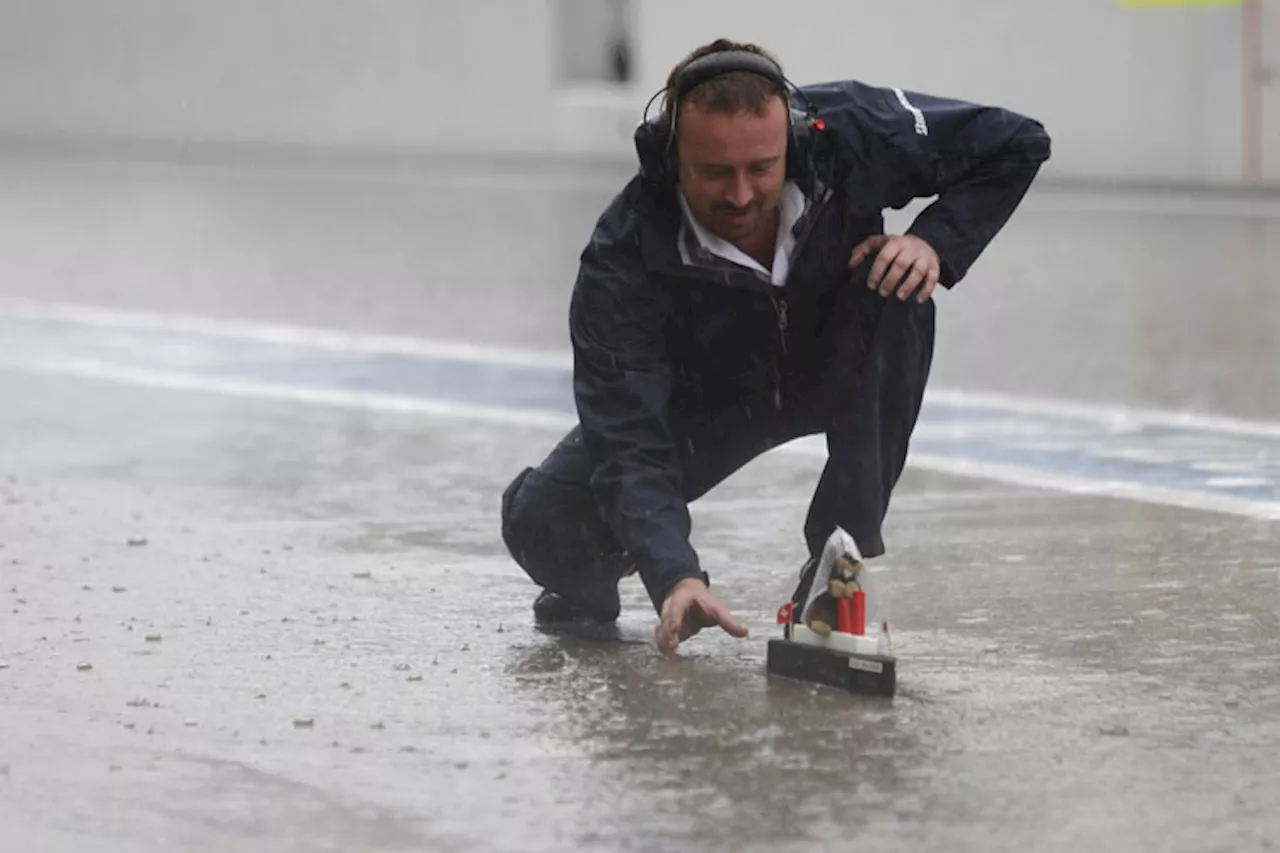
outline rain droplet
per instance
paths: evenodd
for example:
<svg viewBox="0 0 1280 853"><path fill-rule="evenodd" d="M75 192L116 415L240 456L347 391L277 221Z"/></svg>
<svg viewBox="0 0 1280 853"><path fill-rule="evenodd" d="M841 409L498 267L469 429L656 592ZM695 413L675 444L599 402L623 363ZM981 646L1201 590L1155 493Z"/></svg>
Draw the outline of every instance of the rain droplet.
<svg viewBox="0 0 1280 853"><path fill-rule="evenodd" d="M156 643L162 641L162 635L159 633L148 633L145 637L146 642Z"/></svg>
<svg viewBox="0 0 1280 853"><path fill-rule="evenodd" d="M305 717L303 718L298 718L293 721L294 728L299 729L309 729L314 727L314 718Z"/></svg>
<svg viewBox="0 0 1280 853"><path fill-rule="evenodd" d="M127 540L127 545L130 547L142 547L148 545L148 540L144 537L132 537Z"/></svg>
<svg viewBox="0 0 1280 853"><path fill-rule="evenodd" d="M77 671L89 671L93 669L92 664L86 663L81 663L77 665Z"/></svg>

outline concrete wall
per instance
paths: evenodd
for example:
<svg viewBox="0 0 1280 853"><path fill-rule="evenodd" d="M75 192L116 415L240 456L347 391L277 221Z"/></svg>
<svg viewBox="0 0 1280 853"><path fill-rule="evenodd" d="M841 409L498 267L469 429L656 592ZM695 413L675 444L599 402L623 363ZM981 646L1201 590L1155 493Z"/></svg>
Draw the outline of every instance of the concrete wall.
<svg viewBox="0 0 1280 853"><path fill-rule="evenodd" d="M727 3L689 3L676 0L650 0L642 5L639 38L641 75L650 83L658 82L689 45L720 36L755 41L775 51L795 83L845 77L1009 106L1042 119L1056 141L1052 170L1056 175L1097 179L1236 181L1242 174L1241 113L1241 13L1238 7L1136 9L1121 6L1119 0L983 0L977 3L948 0L792 0L782 27L776 3L736 2L733 16L723 13Z"/></svg>
<svg viewBox="0 0 1280 853"><path fill-rule="evenodd" d="M353 148L594 154L630 158L630 135L644 103L679 56L698 43L722 35L761 42L779 54L795 82L847 77L1011 106L1045 120L1057 143L1050 174L1066 178L1236 183L1242 175L1241 11L1238 7L1131 9L1114 0L893 0L792 0L785 15L772 0L630 0L635 82L628 84L564 82L564 50L600 55L580 27L566 34L561 0L152 0L8 0L0 5L0 137L258 143Z"/></svg>
<svg viewBox="0 0 1280 853"><path fill-rule="evenodd" d="M0 6L0 135L377 147L485 147L504 150L546 145L552 134L545 115L552 73L549 16L545 4L524 0L228 0L5 0Z"/></svg>

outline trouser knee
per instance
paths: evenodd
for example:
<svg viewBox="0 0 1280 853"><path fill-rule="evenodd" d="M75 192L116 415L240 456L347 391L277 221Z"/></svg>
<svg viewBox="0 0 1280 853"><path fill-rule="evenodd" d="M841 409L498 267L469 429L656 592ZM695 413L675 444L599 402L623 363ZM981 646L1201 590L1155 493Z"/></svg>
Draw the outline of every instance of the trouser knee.
<svg viewBox="0 0 1280 853"><path fill-rule="evenodd" d="M517 475L503 493L501 526L503 539L512 557L537 585L562 593L595 591L593 587L615 585L623 572L621 550L600 515L596 502L586 484L562 482L535 468L526 468Z"/></svg>
<svg viewBox="0 0 1280 853"><path fill-rule="evenodd" d="M527 560L525 542L531 542L530 515L527 509L528 503L520 493L532 468L525 468L511 481L502 494L500 523L502 539L511 555L522 567Z"/></svg>

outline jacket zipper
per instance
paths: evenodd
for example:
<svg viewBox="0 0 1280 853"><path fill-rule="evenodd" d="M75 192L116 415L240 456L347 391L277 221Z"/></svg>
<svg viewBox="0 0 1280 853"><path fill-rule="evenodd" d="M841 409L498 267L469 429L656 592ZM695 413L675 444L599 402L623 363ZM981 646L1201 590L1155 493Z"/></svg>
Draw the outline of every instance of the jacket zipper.
<svg viewBox="0 0 1280 853"><path fill-rule="evenodd" d="M777 325L783 358L787 357L788 353L786 334L788 325L787 304L785 297L777 298L771 292L770 299L774 306L777 317ZM782 394L782 376L780 367L775 366L775 377L774 400L775 407L779 410L783 409Z"/></svg>

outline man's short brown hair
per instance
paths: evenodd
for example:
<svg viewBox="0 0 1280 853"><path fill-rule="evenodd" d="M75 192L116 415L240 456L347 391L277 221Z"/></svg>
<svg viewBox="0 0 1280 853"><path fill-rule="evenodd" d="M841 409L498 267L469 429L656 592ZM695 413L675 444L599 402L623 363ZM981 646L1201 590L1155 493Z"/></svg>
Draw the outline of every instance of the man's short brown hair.
<svg viewBox="0 0 1280 853"><path fill-rule="evenodd" d="M735 114L745 111L760 116L771 97L778 97L787 103L789 94L775 82L759 74L745 71L734 71L701 83L685 94L680 100L679 107L693 104L703 110ZM668 77L663 107L669 121L675 113L676 82L682 71L693 61L714 53L728 51L743 51L758 55L772 62L782 75L781 65L773 55L755 44L736 42L721 38L693 50L672 69Z"/></svg>

